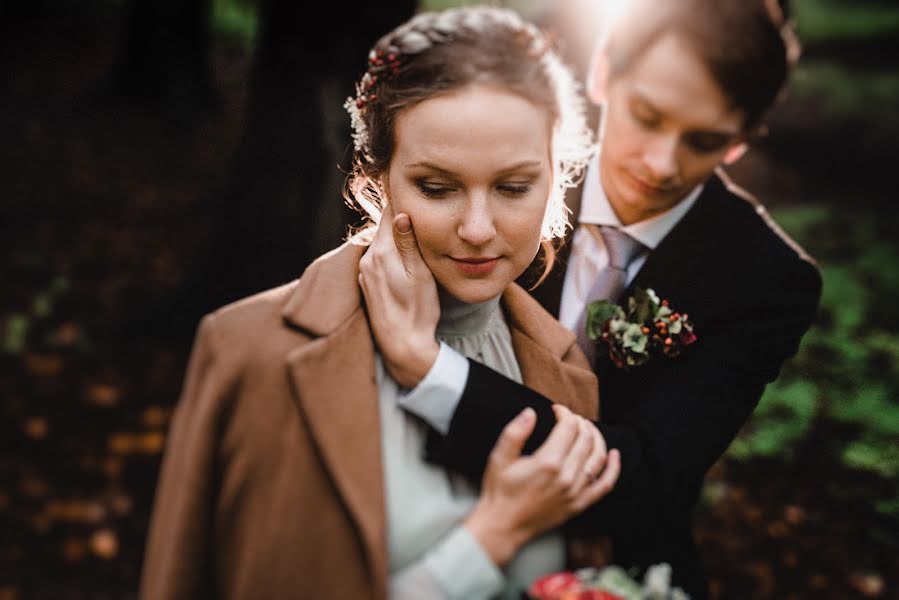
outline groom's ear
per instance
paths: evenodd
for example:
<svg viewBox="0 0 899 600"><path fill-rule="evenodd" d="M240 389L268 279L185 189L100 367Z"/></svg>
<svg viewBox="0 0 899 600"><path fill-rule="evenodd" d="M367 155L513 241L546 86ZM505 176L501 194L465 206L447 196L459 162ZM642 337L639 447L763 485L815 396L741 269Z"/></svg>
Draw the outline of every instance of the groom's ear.
<svg viewBox="0 0 899 600"><path fill-rule="evenodd" d="M730 146L726 152L721 162L725 165L730 165L738 161L745 154L748 149L748 142L744 139L741 141L737 141Z"/></svg>
<svg viewBox="0 0 899 600"><path fill-rule="evenodd" d="M593 53L587 75L586 87L588 95L591 101L597 105L603 102L607 98L610 72L610 62L607 51L606 45L601 43L597 45Z"/></svg>

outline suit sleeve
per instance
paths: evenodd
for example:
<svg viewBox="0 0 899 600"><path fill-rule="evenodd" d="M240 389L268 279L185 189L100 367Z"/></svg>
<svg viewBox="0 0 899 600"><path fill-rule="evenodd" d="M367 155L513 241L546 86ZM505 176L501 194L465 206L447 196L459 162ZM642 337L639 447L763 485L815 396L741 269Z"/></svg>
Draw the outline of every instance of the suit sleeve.
<svg viewBox="0 0 899 600"><path fill-rule="evenodd" d="M638 397L618 399L633 406L615 424L597 423L610 448L620 449L623 469L614 490L575 521L594 532L626 535L631 540L652 535L666 514L684 513L693 507L706 471L724 452L757 404L765 385L776 378L784 360L795 353L816 312L821 283L817 269L802 261L802 268L794 272L787 292L772 295L775 299L727 316L726 322L686 351L678 359L655 366L661 370L655 384ZM525 450L532 451L546 438L554 423L550 400L472 362L467 386L445 437L433 434L428 447L435 459L479 482L488 455L503 426L526 405L536 409L539 423Z"/></svg>
<svg viewBox="0 0 899 600"><path fill-rule="evenodd" d="M210 532L215 490L215 462L217 447L219 413L227 379L215 354L213 316L207 316L201 323L191 355L181 396L173 415L160 472L151 519L140 585L140 598L147 600L178 598L201 598L211 593L210 566Z"/></svg>

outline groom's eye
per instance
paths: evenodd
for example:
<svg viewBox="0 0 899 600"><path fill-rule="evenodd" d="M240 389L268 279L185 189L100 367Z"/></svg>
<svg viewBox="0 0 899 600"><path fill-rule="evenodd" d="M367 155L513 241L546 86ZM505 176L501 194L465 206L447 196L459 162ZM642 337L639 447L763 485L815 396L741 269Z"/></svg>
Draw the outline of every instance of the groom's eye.
<svg viewBox="0 0 899 600"><path fill-rule="evenodd" d="M684 135L683 140L694 152L701 154L706 154L716 152L724 149L731 140L731 136L716 133L697 132Z"/></svg>

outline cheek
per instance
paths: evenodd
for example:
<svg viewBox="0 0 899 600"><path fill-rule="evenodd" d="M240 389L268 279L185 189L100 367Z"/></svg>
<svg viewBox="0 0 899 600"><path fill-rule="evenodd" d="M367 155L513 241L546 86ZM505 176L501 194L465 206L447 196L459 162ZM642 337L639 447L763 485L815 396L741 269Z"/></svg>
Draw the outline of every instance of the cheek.
<svg viewBox="0 0 899 600"><path fill-rule="evenodd" d="M542 227L546 210L546 201L540 201L521 207L514 211L514 216L508 220L508 225L505 229L505 237L509 245L513 248L516 262L522 262L529 264L538 250L541 237Z"/></svg>
<svg viewBox="0 0 899 600"><path fill-rule="evenodd" d="M683 175L684 178L690 185L697 184L708 177L723 157L723 154L717 154L706 157L701 157L691 156L686 158L681 162Z"/></svg>

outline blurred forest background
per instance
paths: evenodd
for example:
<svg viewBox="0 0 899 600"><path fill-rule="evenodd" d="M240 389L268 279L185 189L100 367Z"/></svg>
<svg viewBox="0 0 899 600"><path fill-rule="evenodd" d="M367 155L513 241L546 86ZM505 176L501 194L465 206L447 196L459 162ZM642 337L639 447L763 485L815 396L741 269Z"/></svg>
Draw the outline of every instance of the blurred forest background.
<svg viewBox="0 0 899 600"><path fill-rule="evenodd" d="M197 320L202 313L232 299L295 278L311 258L339 243L353 217L342 204L340 165L346 165L350 126L341 106L364 67L367 49L376 38L416 10L416 0L376 3L336 0L316 6L286 0L5 0L0 9L0 282L0 598L134 598L159 461ZM795 0L792 10L804 51L787 97L770 118L770 131L730 173L764 201L784 228L819 260L826 284L819 318L779 380L769 387L754 417L708 478L696 533L718 598L899 598L899 243L895 183L899 138L899 3L885 0ZM539 1L516 5L539 16Z"/></svg>

